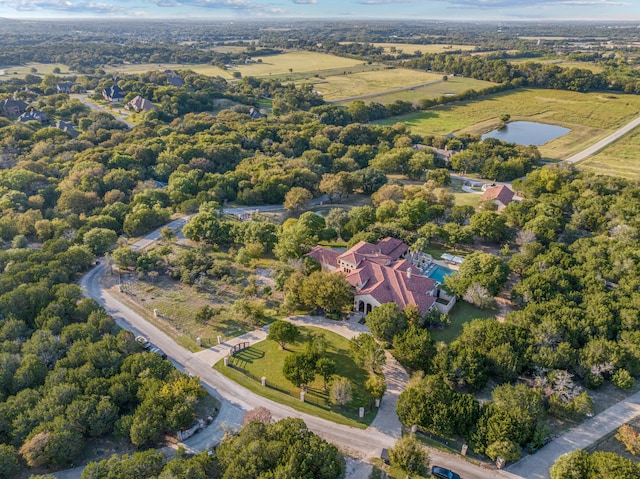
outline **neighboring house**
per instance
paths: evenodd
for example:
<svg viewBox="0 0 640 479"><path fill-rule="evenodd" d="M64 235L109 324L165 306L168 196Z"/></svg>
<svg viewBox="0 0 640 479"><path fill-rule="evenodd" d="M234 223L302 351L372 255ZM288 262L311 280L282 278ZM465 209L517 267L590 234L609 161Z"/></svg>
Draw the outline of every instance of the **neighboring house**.
<svg viewBox="0 0 640 479"><path fill-rule="evenodd" d="M124 109L137 112L147 111L151 111L156 110L159 108L148 100L138 95L132 99L132 100L125 104Z"/></svg>
<svg viewBox="0 0 640 479"><path fill-rule="evenodd" d="M72 93L73 84L71 83L59 83L56 85L56 89L58 93L63 93L68 94Z"/></svg>
<svg viewBox="0 0 640 479"><path fill-rule="evenodd" d="M25 112L18 117L18 121L23 122L32 121L36 121L42 123L47 123L47 117L45 113L32 109L30 110Z"/></svg>
<svg viewBox="0 0 640 479"><path fill-rule="evenodd" d="M124 101L125 93L119 86L115 85L110 87L103 89L102 94L103 98L107 101L114 102L120 102Z"/></svg>
<svg viewBox="0 0 640 479"><path fill-rule="evenodd" d="M445 313L455 304L455 298L445 297L439 289L439 284L434 280L416 273L410 259L409 248L405 243L397 239L388 237L381 240L376 245L361 241L342 254L328 248L317 246L306 255L319 262L325 270L340 272L355 289L354 302L354 309L365 314L384 303L395 302L401 311L408 305L416 305L422 316L435 306ZM440 295L446 301L438 303Z"/></svg>
<svg viewBox="0 0 640 479"><path fill-rule="evenodd" d="M23 101L10 98L4 100L0 102L0 113L5 116L18 116L22 114L27 110L28 104Z"/></svg>
<svg viewBox="0 0 640 479"><path fill-rule="evenodd" d="M63 121L62 120L58 120L55 124L56 127L71 134L72 138L77 138L80 134L74 127L72 123Z"/></svg>
<svg viewBox="0 0 640 479"><path fill-rule="evenodd" d="M254 119L264 118L267 116L261 112L257 109L253 107L251 107L249 111L249 115Z"/></svg>
<svg viewBox="0 0 640 479"><path fill-rule="evenodd" d="M416 150L428 150L434 153L436 156L438 158L448 165L452 156L459 152L455 150L450 150L446 147L443 149L425 145L421 144L417 144L412 147Z"/></svg>
<svg viewBox="0 0 640 479"><path fill-rule="evenodd" d="M184 81L181 76L180 76L175 73L170 74L172 75L167 76L167 80L166 80L169 85L176 87L180 87L184 85Z"/></svg>
<svg viewBox="0 0 640 479"><path fill-rule="evenodd" d="M498 186L492 186L487 188L482 195L480 199L480 202L491 201L497 205L499 211L505 208L513 199L515 195L514 192L504 185Z"/></svg>

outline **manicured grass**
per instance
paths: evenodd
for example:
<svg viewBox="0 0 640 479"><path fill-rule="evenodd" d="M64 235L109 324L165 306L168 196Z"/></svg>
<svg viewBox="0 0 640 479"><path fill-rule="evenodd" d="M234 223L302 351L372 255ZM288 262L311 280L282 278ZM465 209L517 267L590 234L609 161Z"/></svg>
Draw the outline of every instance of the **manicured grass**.
<svg viewBox="0 0 640 479"><path fill-rule="evenodd" d="M59 67L61 73L57 74L62 76L75 74L74 72L70 72L68 66L60 63L49 64L47 63L30 63L20 66L16 66L0 67L0 80L6 80L12 78L23 78L28 74L30 74L42 77L48 74L53 74L54 68ZM37 73L31 73L31 68L37 68Z"/></svg>
<svg viewBox="0 0 640 479"><path fill-rule="evenodd" d="M358 417L356 409L362 406L368 407L370 397L366 391L364 385L369 376L368 372L357 365L349 355L349 340L329 331L312 327L302 327L299 341L293 344L287 344L287 350L281 350L279 345L274 341L266 340L258 343L249 348L234 355L230 362L234 367L225 367L222 361L217 363L214 368L253 392L294 408L339 423L361 428L368 426L374 419L377 411L374 407L361 421ZM353 385L353 399L347 411L331 407L329 401L329 393L323 389L323 380L319 376L309 386L304 404L299 398L300 390L286 379L282 373L285 358L295 352L304 350L312 332L324 334L327 341L327 356L335 362L337 367L337 375L349 378ZM273 386L263 388L260 380L264 375L267 379L267 384Z"/></svg>
<svg viewBox="0 0 640 479"><path fill-rule="evenodd" d="M393 69L388 68L377 71L373 71L344 75L327 77L324 81L314 84L314 89L321 92L324 99L330 101L354 96L365 95L430 82L438 82L442 80L442 75L420 71L401 68Z"/></svg>
<svg viewBox="0 0 640 479"><path fill-rule="evenodd" d="M349 59L327 54L301 51L262 57L256 56L254 60L262 59L262 63L257 63L238 65L234 65L233 71L240 71L243 76L252 76L257 77L284 74L288 73L291 69L294 73L319 71L334 68L348 67L362 63L361 60Z"/></svg>
<svg viewBox="0 0 640 479"><path fill-rule="evenodd" d="M449 314L452 323L444 329L434 329L429 331L434 340L449 343L456 339L462 331L464 324L474 319L487 319L495 317L496 312L493 310L482 310L459 299Z"/></svg>
<svg viewBox="0 0 640 479"><path fill-rule="evenodd" d="M446 81L438 81L429 85L418 87L405 91L368 97L365 102L377 102L383 104L393 103L398 100L416 102L422 99L429 98L436 98L445 95L454 95L466 91L470 89L481 90L495 84L493 83L469 78L451 77ZM442 75L438 75L439 79L442 79ZM317 87L321 90L321 84ZM347 105L352 102L345 102Z"/></svg>
<svg viewBox="0 0 640 479"><path fill-rule="evenodd" d="M462 102L435 108L425 111L379 121L378 124L391 125L399 121L410 126L414 133L426 135L442 135L450 133L484 133L496 127L502 114L511 114L511 121L520 120L534 121L564 126L571 129L570 133L539 147L542 156L551 159L563 159L589 146L637 116L640 106L640 96L634 95L602 93L581 93L551 90L521 89L493 95L476 101Z"/></svg>
<svg viewBox="0 0 640 479"><path fill-rule="evenodd" d="M636 129L629 134L620 139L594 155L582 161L577 164L578 168L592 171L598 174L610 175L623 177L634 180L640 180L640 129Z"/></svg>

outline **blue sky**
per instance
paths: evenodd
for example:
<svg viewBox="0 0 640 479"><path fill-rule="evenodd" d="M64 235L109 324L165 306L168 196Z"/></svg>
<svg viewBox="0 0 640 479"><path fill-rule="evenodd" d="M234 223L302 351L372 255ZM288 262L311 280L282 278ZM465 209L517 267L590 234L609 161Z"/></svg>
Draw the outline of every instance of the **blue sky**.
<svg viewBox="0 0 640 479"><path fill-rule="evenodd" d="M613 20L640 21L640 0L0 0L0 17L17 18L88 18L123 17L187 19L244 19L269 18L326 18L355 19L359 18L402 19L487 20L559 20L563 21L582 20Z"/></svg>

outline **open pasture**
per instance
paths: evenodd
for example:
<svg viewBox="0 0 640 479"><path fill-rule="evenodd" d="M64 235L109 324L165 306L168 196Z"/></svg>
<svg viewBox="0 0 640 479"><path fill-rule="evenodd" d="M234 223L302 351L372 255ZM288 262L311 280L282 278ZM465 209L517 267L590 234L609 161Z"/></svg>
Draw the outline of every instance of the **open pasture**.
<svg viewBox="0 0 640 479"><path fill-rule="evenodd" d="M253 63L238 65L234 65L233 71L240 71L243 76L252 76L256 77L277 75L295 72L314 72L336 68L345 68L364 63L360 60L349 59L332 55L320 53L300 51L262 57L256 56L254 60L262 60L262 63Z"/></svg>
<svg viewBox="0 0 640 479"><path fill-rule="evenodd" d="M28 74L36 75L42 77L48 74L53 74L53 71L56 67L60 69L60 75L71 75L76 73L70 72L66 65L58 63L53 64L37 63L30 63L20 66L4 66L0 67L0 81L12 78L23 78ZM31 71L32 68L36 68L36 72Z"/></svg>
<svg viewBox="0 0 640 479"><path fill-rule="evenodd" d="M603 174L623 177L633 180L640 180L640 130L636 129L631 133L592 156L582 161L577 164L578 168L592 171L598 174Z"/></svg>
<svg viewBox="0 0 640 479"><path fill-rule="evenodd" d="M384 52L387 54L394 53L408 53L412 54L417 51L424 53L438 53L456 51L470 51L475 50L476 46L472 45L444 44L424 44L402 43L383 43L373 42L372 45L384 48ZM341 44L348 44L353 42L341 42Z"/></svg>
<svg viewBox="0 0 640 479"><path fill-rule="evenodd" d="M356 73L349 75L339 75L327 77L323 80L314 83L314 89L322 93L324 99L329 101L376 93L425 83L442 81L442 75L420 71L398 68Z"/></svg>
<svg viewBox="0 0 640 479"><path fill-rule="evenodd" d="M219 76L226 79L231 79L232 75L230 72L213 65L207 64L187 64L165 63L141 63L139 64L126 64L105 66L104 70L108 72L127 74L145 73L151 71L178 70L191 70L197 73L209 76Z"/></svg>
<svg viewBox="0 0 640 479"><path fill-rule="evenodd" d="M537 59L537 58L519 58L517 59L509 60L510 63L517 64L522 64L531 62L535 63L556 65L562 68L574 68L586 70L589 70L594 73L600 73L604 71L604 67L598 64L587 62L572 61L558 58Z"/></svg>
<svg viewBox="0 0 640 479"><path fill-rule="evenodd" d="M478 100L457 103L434 108L427 111L381 120L379 124L390 125L400 121L408 125L414 133L426 135L438 135L467 133L480 134L490 131L500 124L500 115L511 114L511 121L519 120L534 121L563 126L571 129L570 133L539 147L542 156L549 159L563 159L581 150L599 140L637 116L640 109L640 97L635 95L600 93L580 93L564 91L533 89L522 89L500 93Z"/></svg>
<svg viewBox="0 0 640 479"><path fill-rule="evenodd" d="M387 104L392 103L398 100L416 102L425 98L436 98L445 95L455 95L471 89L481 90L495 84L494 83L475 79L458 77L451 77L446 81L436 81L427 85L398 92L388 93L383 93L366 98L365 102L377 102L383 104ZM322 91L322 86L318 84L318 89ZM442 80L442 75L438 75L439 80ZM348 105L351 101L347 101L343 104Z"/></svg>

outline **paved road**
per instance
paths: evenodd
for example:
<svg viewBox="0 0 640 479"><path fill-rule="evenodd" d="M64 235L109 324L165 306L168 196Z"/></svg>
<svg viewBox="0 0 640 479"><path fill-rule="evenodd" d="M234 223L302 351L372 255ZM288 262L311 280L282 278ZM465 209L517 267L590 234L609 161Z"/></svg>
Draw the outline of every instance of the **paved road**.
<svg viewBox="0 0 640 479"><path fill-rule="evenodd" d="M615 132L582 151L564 160L566 163L576 163L596 153L628 133L640 125L640 117L633 120Z"/></svg>
<svg viewBox="0 0 640 479"><path fill-rule="evenodd" d="M117 120L127 125L129 129L134 128L135 124L126 120L122 117L116 114L112 111L105 107L97 104L92 101L88 98L87 94L71 94L70 97L77 99L85 105L91 109L97 111L101 111L107 113L113 117Z"/></svg>
<svg viewBox="0 0 640 479"><path fill-rule="evenodd" d="M310 429L354 457L365 458L378 457L382 448L392 447L396 440L397 434L390 435L380 431L389 427L391 423L380 421L379 431L375 426L364 430L341 425L300 412L262 397L243 388L211 368L211 363L199 353L194 354L177 344L168 336L117 299L100 286L100 278L108 269L105 264L101 264L85 275L80 283L84 294L97 300L121 327L146 336L156 345L165 352L178 367L200 377L203 384L212 395L216 396L231 413L225 414L233 422L226 425L231 428L240 426L239 420L241 412L260 406L268 407L276 419L287 417L300 417L305 421ZM448 467L458 472L467 479L484 479L504 477L519 477L504 471L498 471L482 468L453 455L431 450L432 463ZM355 323L348 323L347 327L356 328ZM149 234L141 242L151 239ZM383 397L383 404L388 401Z"/></svg>
<svg viewBox="0 0 640 479"><path fill-rule="evenodd" d="M584 449L590 446L619 427L637 417L640 413L640 392L637 392L624 400L612 406L601 413L579 425L548 444L533 455L528 456L507 468L511 472L532 479L549 479L549 469L559 456L577 449Z"/></svg>
<svg viewBox="0 0 640 479"><path fill-rule="evenodd" d="M240 217L244 215L248 215L250 216L257 213L281 211L285 209L283 205L279 204L280 205L253 205L237 207L223 207L223 213ZM322 195L322 196L315 198L310 201L310 206L316 206L324 204L330 204L328 195Z"/></svg>

